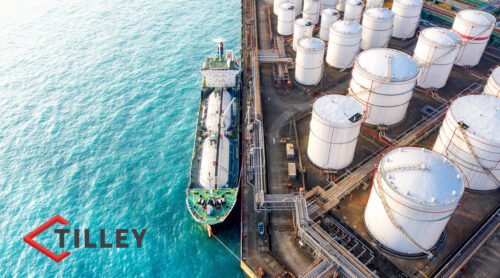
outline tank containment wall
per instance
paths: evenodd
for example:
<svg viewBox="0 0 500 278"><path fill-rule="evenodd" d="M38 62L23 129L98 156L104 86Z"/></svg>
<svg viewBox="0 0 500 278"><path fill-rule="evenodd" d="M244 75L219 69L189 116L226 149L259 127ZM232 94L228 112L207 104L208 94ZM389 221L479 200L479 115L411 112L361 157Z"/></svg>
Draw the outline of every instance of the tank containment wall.
<svg viewBox="0 0 500 278"><path fill-rule="evenodd" d="M413 56L418 63L419 63L420 71L417 81L418 85L424 88L438 89L444 87L448 79L459 50L460 38L457 34L448 29L437 27L431 27L423 30L420 34Z"/></svg>
<svg viewBox="0 0 500 278"><path fill-rule="evenodd" d="M497 66L492 72L489 77L486 85L484 89L483 94L492 95L498 97L500 97L500 66Z"/></svg>
<svg viewBox="0 0 500 278"><path fill-rule="evenodd" d="M417 63L412 57L405 53L397 50L385 48L374 48L362 52L356 57L349 89L349 93L362 104L364 105L366 113L366 123L373 125L395 125L403 120L410 100L411 100L413 90L416 85L416 80L419 70Z"/></svg>
<svg viewBox="0 0 500 278"><path fill-rule="evenodd" d="M281 35L286 36L292 35L293 33L295 14L295 5L290 3L282 3L280 6L278 16L277 32Z"/></svg>
<svg viewBox="0 0 500 278"><path fill-rule="evenodd" d="M340 20L333 23L330 28L328 47L326 58L327 64L333 67L341 69L351 68L354 60L360 48L362 28L357 22L347 21Z"/></svg>
<svg viewBox="0 0 500 278"><path fill-rule="evenodd" d="M496 20L494 16L486 12L477 10L463 10L458 12L453 23L452 30L462 38L462 43L455 64L462 66L476 66L479 62L482 55L485 49L496 22Z"/></svg>
<svg viewBox="0 0 500 278"><path fill-rule="evenodd" d="M451 161L443 156L424 148L412 147L404 147L391 150L382 158L375 174L372 188L365 212L364 219L368 232L377 242L394 251L407 255L430 254L429 250L437 243L464 192L465 180L459 168Z"/></svg>
<svg viewBox="0 0 500 278"><path fill-rule="evenodd" d="M327 95L318 98L314 103L310 126L310 130L307 153L309 160L318 167L326 169L341 169L346 167L352 162L357 140L362 122L363 107L357 101L350 97L341 95Z"/></svg>
<svg viewBox="0 0 500 278"><path fill-rule="evenodd" d="M394 18L393 31L392 36L396 38L405 39L413 37L418 26L420 18L421 11L423 4L423 0L395 0L392 6L392 10L394 14Z"/></svg>
<svg viewBox="0 0 500 278"><path fill-rule="evenodd" d="M338 11L334 9L326 9L322 11L321 22L319 34L319 38L323 40L323 41L327 41L329 40L329 36L330 28L331 24L337 21L338 20L340 15Z"/></svg>
<svg viewBox="0 0 500 278"><path fill-rule="evenodd" d="M392 34L393 21L394 17L393 13L389 9L385 8L372 8L365 10L362 22L362 36L361 49L366 50L372 48L387 47Z"/></svg>
<svg viewBox="0 0 500 278"><path fill-rule="evenodd" d="M300 18L295 20L294 25L294 31L293 36L292 47L294 51L298 51L297 50L298 41L303 38L308 38L312 37L313 30L314 26L311 20L307 19Z"/></svg>
<svg viewBox="0 0 500 278"><path fill-rule="evenodd" d="M451 159L462 169L466 176L471 189L478 190L494 190L500 187L500 98L488 95L467 95L455 99L450 105L445 118L440 129L438 137L434 144L433 150Z"/></svg>

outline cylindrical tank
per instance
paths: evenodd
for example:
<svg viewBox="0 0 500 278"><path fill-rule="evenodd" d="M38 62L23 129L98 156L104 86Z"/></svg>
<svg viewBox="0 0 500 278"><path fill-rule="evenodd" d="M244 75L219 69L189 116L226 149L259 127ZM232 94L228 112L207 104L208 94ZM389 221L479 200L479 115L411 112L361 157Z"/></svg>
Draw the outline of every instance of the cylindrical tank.
<svg viewBox="0 0 500 278"><path fill-rule="evenodd" d="M341 95L326 95L319 98L314 102L312 114L307 152L307 156L312 163L318 167L326 169L334 170L345 168L352 162L357 140L362 122L363 108L357 101L350 97Z"/></svg>
<svg viewBox="0 0 500 278"><path fill-rule="evenodd" d="M494 96L486 95L467 95L455 99L451 104L448 110L433 148L433 150L446 156L455 162L464 171L471 189L480 190L493 190L500 187L500 99Z"/></svg>
<svg viewBox="0 0 500 278"><path fill-rule="evenodd" d="M320 9L320 0L304 0L303 17L304 18L306 19L310 19L313 23L315 25L319 23Z"/></svg>
<svg viewBox="0 0 500 278"><path fill-rule="evenodd" d="M319 34L319 38L320 38L325 41L328 41L329 39L330 28L332 23L337 21L338 20L340 15L338 11L334 9L326 9L322 11L321 22Z"/></svg>
<svg viewBox="0 0 500 278"><path fill-rule="evenodd" d="M336 5L338 4L338 0L320 0L320 11L321 15L322 13L325 9L336 9Z"/></svg>
<svg viewBox="0 0 500 278"><path fill-rule="evenodd" d="M295 73L295 77L296 81L303 85L314 85L318 84L321 79L323 70L323 60L325 47L325 43L321 39L317 38L304 38L299 40L297 49L296 62Z"/></svg>
<svg viewBox="0 0 500 278"><path fill-rule="evenodd" d="M273 12L277 17L279 14L279 10L281 3L286 3L291 1L287 0L274 0L273 5Z"/></svg>
<svg viewBox="0 0 500 278"><path fill-rule="evenodd" d="M421 11L423 4L423 0L394 0L392 7L392 11L394 14L393 31L392 36L396 38L403 39L409 38L413 37L418 26L420 18Z"/></svg>
<svg viewBox="0 0 500 278"><path fill-rule="evenodd" d="M438 241L452 215L456 209L463 194L466 182L461 171L452 161L441 155L424 148L414 147L402 147L391 150L382 157L375 175L372 188L365 212L364 219L368 231L375 240L387 248L405 255L412 255L429 252Z"/></svg>
<svg viewBox="0 0 500 278"><path fill-rule="evenodd" d="M281 3L278 15L278 19L277 30L278 34L286 36L292 35L293 33L295 14L295 5L290 3Z"/></svg>
<svg viewBox="0 0 500 278"><path fill-rule="evenodd" d="M423 30L420 34L413 56L418 63L419 63L420 71L417 81L418 85L424 88L429 88L438 89L444 87L451 71L459 49L460 37L449 29L438 27L431 27Z"/></svg>
<svg viewBox="0 0 500 278"><path fill-rule="evenodd" d="M312 37L313 30L314 26L311 20L302 18L300 18L295 20L294 25L292 47L294 51L298 51L297 50L298 41L303 38L307 38Z"/></svg>
<svg viewBox="0 0 500 278"><path fill-rule="evenodd" d="M362 22L362 36L361 49L365 50L373 48L387 47L389 41L392 34L392 29L394 16L390 9L384 8L372 8L365 10Z"/></svg>
<svg viewBox="0 0 500 278"><path fill-rule="evenodd" d="M498 97L500 97L500 66L497 66L492 72L489 77L486 85L484 89L483 94L492 95Z"/></svg>
<svg viewBox="0 0 500 278"><path fill-rule="evenodd" d="M340 69L351 68L355 57L358 53L360 48L362 30L361 25L355 22L339 20L330 25L330 29L328 47L326 58L327 65Z"/></svg>
<svg viewBox="0 0 500 278"><path fill-rule="evenodd" d="M487 44L496 22L496 20L494 16L486 12L477 10L463 10L458 12L451 29L462 38L463 42L458 54L455 64L462 66L474 66L478 64Z"/></svg>
<svg viewBox="0 0 500 278"><path fill-rule="evenodd" d="M345 6L344 19L342 20L349 21L354 21L360 24L362 12L363 10L364 4L362 0L347 0Z"/></svg>
<svg viewBox="0 0 500 278"><path fill-rule="evenodd" d="M366 3L366 9L373 8L381 8L383 6L384 0L367 0Z"/></svg>
<svg viewBox="0 0 500 278"><path fill-rule="evenodd" d="M343 11L341 12L345 11L345 7L346 3L347 0L338 0L338 2L336 6L336 9L339 11Z"/></svg>
<svg viewBox="0 0 500 278"><path fill-rule="evenodd" d="M303 4L303 0L289 0L289 2L295 5L295 17L301 14L302 12Z"/></svg>
<svg viewBox="0 0 500 278"><path fill-rule="evenodd" d="M405 53L397 50L385 48L376 48L364 51L356 57L349 89L349 94L356 98L359 102L365 106L366 116L366 123L373 125L395 125L403 120L416 83L416 79L419 71L418 64L412 57Z"/></svg>

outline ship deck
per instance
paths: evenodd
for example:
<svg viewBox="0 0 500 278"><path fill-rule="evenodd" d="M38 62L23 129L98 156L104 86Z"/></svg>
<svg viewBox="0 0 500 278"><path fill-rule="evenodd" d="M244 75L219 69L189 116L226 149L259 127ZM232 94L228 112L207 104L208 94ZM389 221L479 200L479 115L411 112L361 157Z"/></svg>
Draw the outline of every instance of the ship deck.
<svg viewBox="0 0 500 278"><path fill-rule="evenodd" d="M200 189L196 189L188 190L187 195L187 204L191 213L196 220L201 223L211 225L217 224L225 220L225 218L229 215L235 204L237 200L238 188L233 188L229 189L224 189L214 190L212 196L210 190ZM202 205L197 202L200 198L206 201L210 199L218 200L225 199L225 203L215 206L214 205L214 210L212 215L208 215L206 210Z"/></svg>

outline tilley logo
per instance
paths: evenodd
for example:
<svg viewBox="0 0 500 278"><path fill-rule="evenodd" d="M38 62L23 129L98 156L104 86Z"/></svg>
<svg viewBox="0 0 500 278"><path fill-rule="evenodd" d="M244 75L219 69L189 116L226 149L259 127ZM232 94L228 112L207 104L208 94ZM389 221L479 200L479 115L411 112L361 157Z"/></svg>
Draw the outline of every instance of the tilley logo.
<svg viewBox="0 0 500 278"><path fill-rule="evenodd" d="M53 218L46 222L23 238L24 241L31 246L56 262L59 262L70 255L72 252L63 252L57 255L34 240L34 238L55 224L58 223L62 225L69 225L70 223L65 219L59 215L53 216ZM90 229L84 229L84 242L82 247L80 244L80 229L73 229L74 241L74 248L97 248L98 244L96 243L92 243L90 239ZM129 244L127 242L127 237L128 229L115 229L115 248L129 248ZM100 229L99 238L100 238L99 247L102 248L113 248L113 242L106 242L106 229ZM54 229L54 233L59 235L59 248L65 248L65 234L70 234L70 229ZM131 229L133 235L136 241L137 248L142 248L142 241L146 233L146 229L142 229L140 233L135 229Z"/></svg>

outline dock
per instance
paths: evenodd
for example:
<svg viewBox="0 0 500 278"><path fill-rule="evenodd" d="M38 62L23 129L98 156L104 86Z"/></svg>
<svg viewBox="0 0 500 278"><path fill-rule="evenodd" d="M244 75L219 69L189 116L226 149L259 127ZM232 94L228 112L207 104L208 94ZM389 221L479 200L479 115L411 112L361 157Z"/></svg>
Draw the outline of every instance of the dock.
<svg viewBox="0 0 500 278"><path fill-rule="evenodd" d="M409 260L386 253L368 234L362 219L369 192L373 170L381 154L394 147L414 145L431 146L446 112L449 101L460 95L477 93L483 88L488 70L499 62L494 55L486 55L478 66L472 69L454 66L447 86L437 91L416 87L405 120L399 125L383 130L373 126L363 125L356 150L354 162L346 169L339 171L324 171L311 164L306 156L311 104L317 96L330 93L346 94L351 70L342 71L325 66L322 81L316 86L306 87L296 83L293 77L295 53L291 49L289 39L276 34L276 17L272 12L272 4L264 0L242 0L242 33L243 127L242 134L243 142L241 190L241 266L248 277L452 277L457 274L499 229L499 217L500 191L485 194L472 192L467 202L451 219L446 230L446 244L432 260L424 258ZM392 40L388 46L411 54L417 41L413 38L406 41ZM289 143L295 147L295 156L290 160L285 151ZM296 179L289 179L289 163L295 163ZM263 235L257 229L261 222L265 227Z"/></svg>

